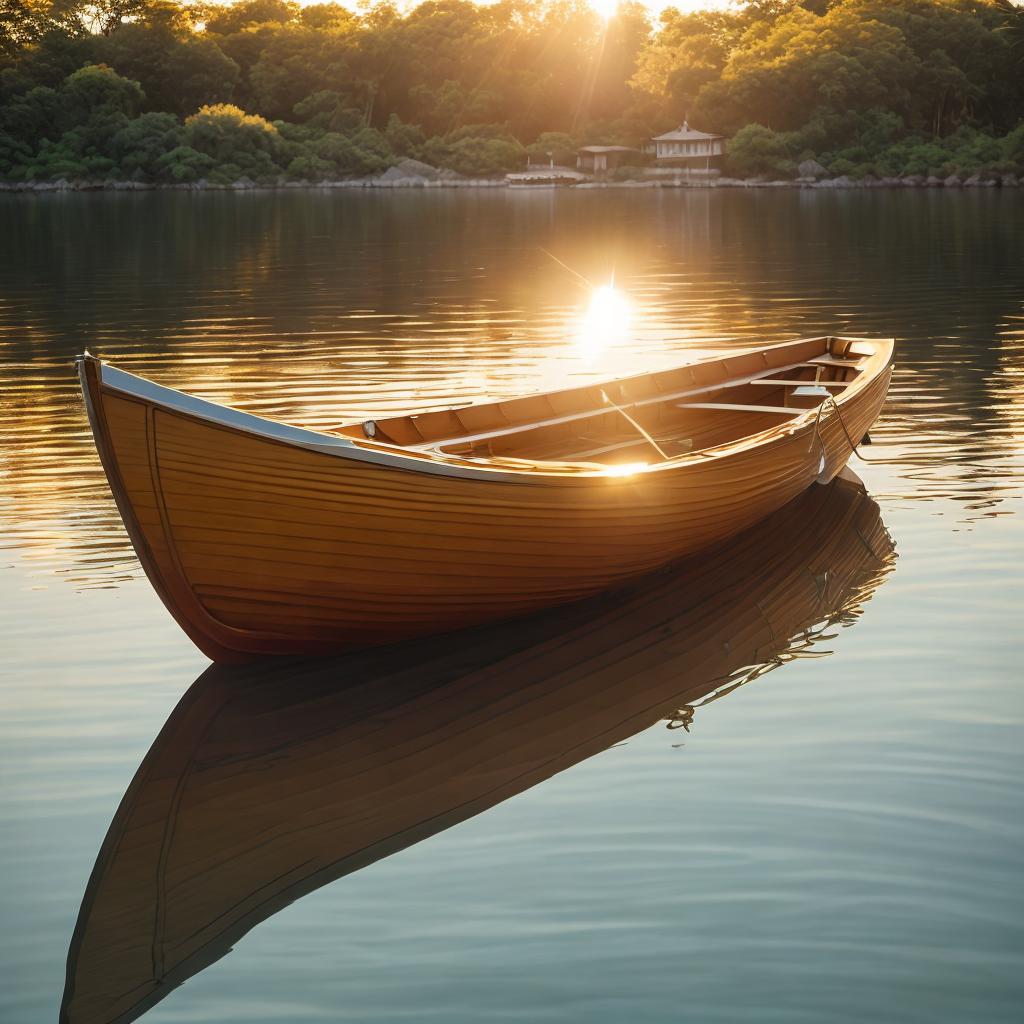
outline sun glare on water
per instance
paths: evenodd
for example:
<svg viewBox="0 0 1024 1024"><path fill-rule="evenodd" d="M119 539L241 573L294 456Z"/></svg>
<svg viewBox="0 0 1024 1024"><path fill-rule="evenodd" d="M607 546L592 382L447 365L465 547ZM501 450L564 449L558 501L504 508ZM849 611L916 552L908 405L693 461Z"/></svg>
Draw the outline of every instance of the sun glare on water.
<svg viewBox="0 0 1024 1024"><path fill-rule="evenodd" d="M584 312L576 336L577 352L588 362L593 362L603 355L610 346L627 340L632 314L631 304L625 295L611 284L593 288L588 306Z"/></svg>

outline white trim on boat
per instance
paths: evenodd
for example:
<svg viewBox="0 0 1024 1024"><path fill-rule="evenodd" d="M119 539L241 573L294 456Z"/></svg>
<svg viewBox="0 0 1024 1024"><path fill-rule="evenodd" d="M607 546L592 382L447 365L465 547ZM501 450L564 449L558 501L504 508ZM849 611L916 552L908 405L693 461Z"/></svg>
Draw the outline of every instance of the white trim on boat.
<svg viewBox="0 0 1024 1024"><path fill-rule="evenodd" d="M425 455L408 455L401 448L366 447L343 436L327 434L271 420L169 388L98 361L100 385L126 396L143 400L166 410L185 414L217 425L231 427L259 437L326 454L412 472L424 472L437 475L517 483L535 482L540 478L565 480L608 475L604 469L588 468L560 472L542 469L528 473L503 471L487 465L461 465Z"/></svg>
<svg viewBox="0 0 1024 1024"><path fill-rule="evenodd" d="M87 360L95 360L101 385L119 393L145 401L162 408L264 438L330 455L411 472L524 484L545 480L551 483L596 478L625 479L617 467L574 462L545 463L541 460L524 464L538 468L516 472L500 469L492 461L452 460L459 458L374 442L365 443L335 434L327 434L265 418L188 394L116 368L86 353L77 360L80 364ZM684 464L727 455L739 443L747 444L760 435L784 436L799 429L807 413L816 413L813 407L805 411L794 410L794 418L779 426L712 448L681 454L665 461L638 466L634 474L666 471ZM824 336L729 352L666 369L651 371L655 374L718 359L727 360L731 358L801 345L811 341L863 341L879 345L878 339ZM732 381L712 386L711 391L730 386ZM607 383L620 383L632 379L627 376ZM863 384L863 377L849 384ZM789 368L781 367L768 372L779 372ZM693 392L709 390L697 387Z"/></svg>
<svg viewBox="0 0 1024 1024"><path fill-rule="evenodd" d="M138 397L170 409L277 440L307 445L314 444L319 448L353 448L352 441L341 436L330 435L272 420L204 399L170 388L103 363L100 372L100 383L115 390Z"/></svg>

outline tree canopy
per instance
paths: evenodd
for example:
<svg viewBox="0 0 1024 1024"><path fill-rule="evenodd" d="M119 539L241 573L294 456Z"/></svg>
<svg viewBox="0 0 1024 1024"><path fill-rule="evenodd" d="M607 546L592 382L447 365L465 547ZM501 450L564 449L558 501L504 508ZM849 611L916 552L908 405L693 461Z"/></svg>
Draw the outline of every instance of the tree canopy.
<svg viewBox="0 0 1024 1024"><path fill-rule="evenodd" d="M353 10L331 1L302 6L292 0L241 0L232 4L163 0L0 0L0 175L17 180L66 176L167 181L248 177L258 181L371 173L402 157L415 157L471 175L499 173L554 152L562 162L586 141L635 145L687 118L694 125L731 136L732 168L745 173L792 173L798 161L812 154L839 173L933 173L1014 166L1024 105L1024 12L1011 0L756 0L687 14L669 7L654 24L645 6L626 0L607 22L582 0L427 0L403 10L387 0Z"/></svg>

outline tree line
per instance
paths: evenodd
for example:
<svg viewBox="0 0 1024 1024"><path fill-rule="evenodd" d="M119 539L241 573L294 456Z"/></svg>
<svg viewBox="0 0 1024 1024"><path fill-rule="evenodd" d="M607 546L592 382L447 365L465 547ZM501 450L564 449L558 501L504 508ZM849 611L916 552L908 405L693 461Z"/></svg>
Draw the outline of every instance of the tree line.
<svg viewBox="0 0 1024 1024"><path fill-rule="evenodd" d="M503 0L482 6L467 0L428 0L404 10L387 0L352 10L330 1L301 7L292 0L241 0L231 5L165 0L0 0L0 177L14 181L69 179L157 182L317 180L375 173L408 156L471 177L520 169L531 156L570 164L580 143L636 145L682 121L729 136L729 170L742 175L792 176L800 161L813 157L836 175L1024 172L1024 12L1011 0L747 0L724 10L665 11L655 23L641 4L625 0L607 21L582 0Z"/></svg>

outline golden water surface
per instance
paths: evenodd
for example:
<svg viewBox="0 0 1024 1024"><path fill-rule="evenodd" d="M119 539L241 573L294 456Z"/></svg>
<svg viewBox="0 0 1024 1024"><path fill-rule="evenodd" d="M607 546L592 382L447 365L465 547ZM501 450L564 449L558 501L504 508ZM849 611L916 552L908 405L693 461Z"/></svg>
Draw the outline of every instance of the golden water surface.
<svg viewBox="0 0 1024 1024"><path fill-rule="evenodd" d="M92 864L121 797L176 702L207 665L158 604L125 537L93 449L71 361L84 347L128 371L266 416L324 429L351 418L523 392L661 366L712 350L828 333L897 337L896 367L889 401L857 468L900 555L842 615L805 642L810 653L682 720L648 729L468 821L330 885L265 921L223 958L148 1012L154 1021L632 1021L1016 1021L1024 992L1024 805L1018 788L1024 765L1024 528L1024 194L1012 190L776 192L586 191L68 195L0 197L0 916L0 1021L20 1024L56 1018L69 942ZM707 626L727 646L750 622L734 609ZM685 686L688 669L664 638L643 678L670 663ZM805 557L824 607L828 580L810 550Z"/></svg>

